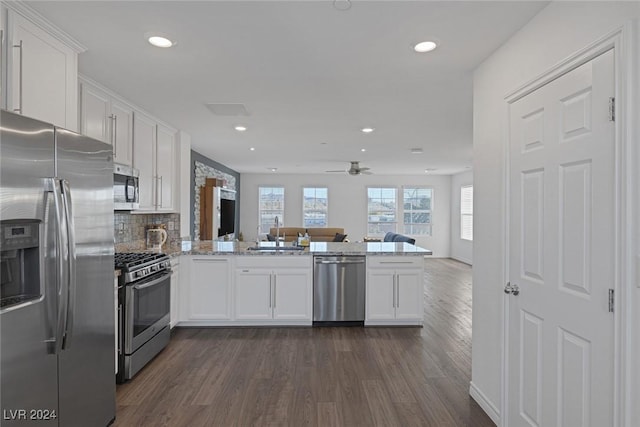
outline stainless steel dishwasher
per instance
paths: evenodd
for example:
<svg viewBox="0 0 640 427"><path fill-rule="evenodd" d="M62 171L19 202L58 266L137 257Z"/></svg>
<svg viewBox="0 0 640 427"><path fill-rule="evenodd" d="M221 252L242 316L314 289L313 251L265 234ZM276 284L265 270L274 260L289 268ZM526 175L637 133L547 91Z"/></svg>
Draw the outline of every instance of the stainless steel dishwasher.
<svg viewBox="0 0 640 427"><path fill-rule="evenodd" d="M335 322L346 323L357 322L363 325L365 314L365 256L314 256L314 309L313 318L314 324L321 324L327 322Z"/></svg>

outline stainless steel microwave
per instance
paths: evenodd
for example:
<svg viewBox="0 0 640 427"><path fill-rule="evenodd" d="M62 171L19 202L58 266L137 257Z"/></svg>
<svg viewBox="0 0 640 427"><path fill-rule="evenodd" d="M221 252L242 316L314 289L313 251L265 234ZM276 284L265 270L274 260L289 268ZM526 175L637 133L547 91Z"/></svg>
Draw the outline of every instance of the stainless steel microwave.
<svg viewBox="0 0 640 427"><path fill-rule="evenodd" d="M139 209L139 172L138 170L128 166L114 163L114 210L124 210L129 211Z"/></svg>

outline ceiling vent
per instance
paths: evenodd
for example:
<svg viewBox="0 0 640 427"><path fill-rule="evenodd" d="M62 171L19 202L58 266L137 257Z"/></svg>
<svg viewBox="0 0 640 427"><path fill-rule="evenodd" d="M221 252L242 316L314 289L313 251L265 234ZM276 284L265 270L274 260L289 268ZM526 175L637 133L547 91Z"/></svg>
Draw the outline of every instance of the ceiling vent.
<svg viewBox="0 0 640 427"><path fill-rule="evenodd" d="M221 116L248 116L250 115L246 108L244 104L238 103L207 103L206 106L213 114Z"/></svg>

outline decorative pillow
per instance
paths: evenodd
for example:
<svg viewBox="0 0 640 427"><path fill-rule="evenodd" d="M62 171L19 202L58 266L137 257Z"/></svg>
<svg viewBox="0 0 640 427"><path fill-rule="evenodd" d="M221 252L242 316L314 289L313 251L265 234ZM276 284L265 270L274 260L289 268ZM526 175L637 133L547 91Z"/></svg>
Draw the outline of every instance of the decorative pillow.
<svg viewBox="0 0 640 427"><path fill-rule="evenodd" d="M336 233L334 238L333 241L334 242L343 242L347 236L348 235L344 234Z"/></svg>
<svg viewBox="0 0 640 427"><path fill-rule="evenodd" d="M267 234L266 236L268 241L271 241L272 242L276 241L276 237L270 234Z"/></svg>

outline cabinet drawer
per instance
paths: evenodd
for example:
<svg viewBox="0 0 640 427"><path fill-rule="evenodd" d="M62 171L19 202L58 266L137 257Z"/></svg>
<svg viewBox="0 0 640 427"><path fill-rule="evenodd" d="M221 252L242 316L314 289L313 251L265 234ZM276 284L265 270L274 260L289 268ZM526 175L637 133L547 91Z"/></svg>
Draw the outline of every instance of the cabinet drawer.
<svg viewBox="0 0 640 427"><path fill-rule="evenodd" d="M423 268L424 256L373 256L371 257L367 257L367 264L369 268L416 268L414 267Z"/></svg>
<svg viewBox="0 0 640 427"><path fill-rule="evenodd" d="M311 268L312 264L311 262L312 258L311 256L301 255L293 255L289 256L285 255L253 255L241 256L243 255L236 257L236 266L239 267L264 268Z"/></svg>

